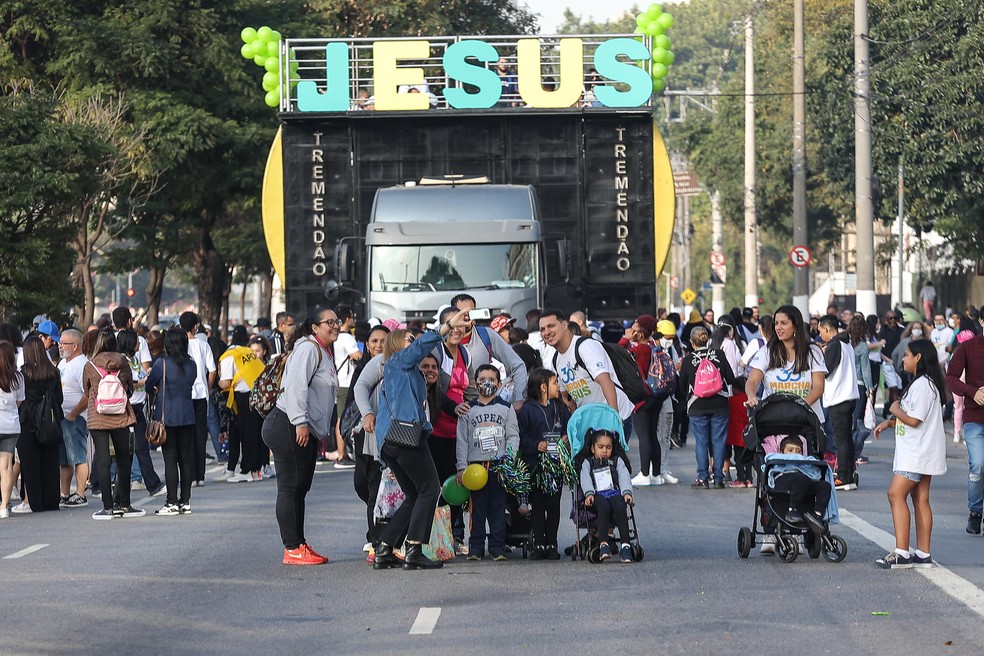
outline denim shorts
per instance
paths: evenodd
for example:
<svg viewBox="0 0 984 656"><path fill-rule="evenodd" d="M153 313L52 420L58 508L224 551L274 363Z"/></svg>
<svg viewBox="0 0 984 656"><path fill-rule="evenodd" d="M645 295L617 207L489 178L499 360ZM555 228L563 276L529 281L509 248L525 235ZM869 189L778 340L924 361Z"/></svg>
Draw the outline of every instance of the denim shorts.
<svg viewBox="0 0 984 656"><path fill-rule="evenodd" d="M900 470L894 470L893 473L900 476L917 483L921 481L923 474Z"/></svg>
<svg viewBox="0 0 984 656"><path fill-rule="evenodd" d="M73 421L62 419L63 441L59 451L59 461L61 466L72 466L88 462L88 448L89 436L86 419L82 417L78 417Z"/></svg>

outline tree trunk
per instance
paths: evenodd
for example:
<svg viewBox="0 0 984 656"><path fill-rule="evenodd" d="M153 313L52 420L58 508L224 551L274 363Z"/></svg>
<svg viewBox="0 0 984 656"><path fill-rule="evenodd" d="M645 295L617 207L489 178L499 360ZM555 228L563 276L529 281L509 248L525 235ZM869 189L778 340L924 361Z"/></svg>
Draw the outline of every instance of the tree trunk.
<svg viewBox="0 0 984 656"><path fill-rule="evenodd" d="M271 268L260 272L259 277L261 286L260 301L260 307L257 313L257 317L261 316L273 319L272 311L273 275Z"/></svg>
<svg viewBox="0 0 984 656"><path fill-rule="evenodd" d="M85 257L77 257L72 274L73 287L82 288L84 295L83 305L78 310L77 322L83 331L94 323L95 299L94 284L92 278L91 267L89 263L89 259Z"/></svg>
<svg viewBox="0 0 984 656"><path fill-rule="evenodd" d="M146 290L147 307L146 322L148 326L153 326L159 322L160 305L162 298L163 287L166 271L163 267L157 266L151 266L149 269L150 277Z"/></svg>
<svg viewBox="0 0 984 656"><path fill-rule="evenodd" d="M231 322L229 313L230 309L229 299L231 294L231 284L233 272L230 266L226 272L226 277L224 293L224 300L221 317L221 336L224 342L227 340L229 335Z"/></svg>
<svg viewBox="0 0 984 656"><path fill-rule="evenodd" d="M248 285L248 281L242 282L242 286L239 299L239 320L241 324L245 325L246 321L246 314L245 310L246 302L246 298Z"/></svg>
<svg viewBox="0 0 984 656"><path fill-rule="evenodd" d="M226 287L226 266L216 248L208 230L202 229L194 261L198 295L198 313L201 321L214 326L219 324L224 298L224 294Z"/></svg>

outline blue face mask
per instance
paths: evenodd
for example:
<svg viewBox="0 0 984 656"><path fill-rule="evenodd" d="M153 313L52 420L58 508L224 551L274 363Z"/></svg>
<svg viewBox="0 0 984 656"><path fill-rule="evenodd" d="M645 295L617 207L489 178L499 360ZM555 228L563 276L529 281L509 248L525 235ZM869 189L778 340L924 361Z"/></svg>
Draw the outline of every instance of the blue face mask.
<svg viewBox="0 0 984 656"><path fill-rule="evenodd" d="M479 394L484 397L490 397L494 396L497 390L497 384L495 381L487 380L477 382L476 386Z"/></svg>

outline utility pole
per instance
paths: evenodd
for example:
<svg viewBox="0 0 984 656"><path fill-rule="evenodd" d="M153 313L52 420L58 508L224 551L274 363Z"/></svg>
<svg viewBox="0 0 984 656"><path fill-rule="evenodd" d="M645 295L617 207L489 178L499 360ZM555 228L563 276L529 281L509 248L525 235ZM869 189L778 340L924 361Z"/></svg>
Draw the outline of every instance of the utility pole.
<svg viewBox="0 0 984 656"><path fill-rule="evenodd" d="M753 307L758 305L758 244L756 206L755 131L755 99L753 38L754 34L753 15L750 11L745 17L745 135L744 158L744 256L745 306Z"/></svg>
<svg viewBox="0 0 984 656"><path fill-rule="evenodd" d="M720 275L726 273L726 264L723 264L724 260L723 249L723 224L720 203L720 193L717 189L710 193L711 202L712 236L711 266L712 272L712 309L716 318L722 316L725 312L725 276ZM715 257L721 257L720 263L715 263Z"/></svg>
<svg viewBox="0 0 984 656"><path fill-rule="evenodd" d="M794 21L793 86L793 135L792 158L793 186L793 245L808 246L806 193L805 94L804 6L804 0L794 0ZM806 319L809 315L808 306L811 266L795 267L794 278L793 305L800 309Z"/></svg>
<svg viewBox="0 0 984 656"><path fill-rule="evenodd" d="M871 180L872 174L870 108L870 69L868 37L868 0L854 0L855 88L854 102L855 118L856 230L857 243L856 258L857 284L857 311L869 315L877 312L874 272L874 217Z"/></svg>
<svg viewBox="0 0 984 656"><path fill-rule="evenodd" d="M905 261L904 246L904 228L905 224L904 205L904 169L902 164L899 164L898 171L898 213L897 217L898 223L898 297L896 306L900 306L906 301L904 291L905 287L904 282Z"/></svg>

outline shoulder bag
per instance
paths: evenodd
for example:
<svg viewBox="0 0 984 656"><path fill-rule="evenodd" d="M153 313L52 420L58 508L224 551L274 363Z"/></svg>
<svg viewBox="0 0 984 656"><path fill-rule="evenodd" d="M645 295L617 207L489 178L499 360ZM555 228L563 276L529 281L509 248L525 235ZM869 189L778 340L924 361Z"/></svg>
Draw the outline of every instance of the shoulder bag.
<svg viewBox="0 0 984 656"><path fill-rule="evenodd" d="M391 423L384 439L385 443L404 448L419 448L423 435L423 424L417 420L409 421L400 420L394 414L387 398L385 386L381 390L383 398L391 417ZM416 400L413 396L412 384L409 388L412 399L416 404Z"/></svg>
<svg viewBox="0 0 984 656"><path fill-rule="evenodd" d="M166 392L166 361L162 358L162 380L159 393L155 395L154 403L149 409L147 418L146 437L148 444L155 447L164 445L166 441L165 407L164 396ZM159 402L162 410L161 419L157 420L153 419L155 407Z"/></svg>

